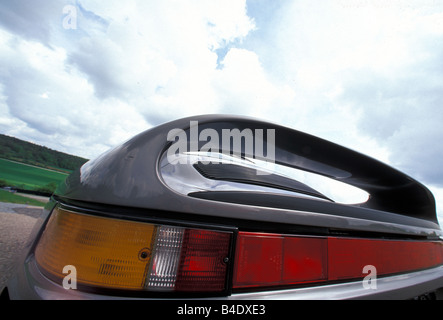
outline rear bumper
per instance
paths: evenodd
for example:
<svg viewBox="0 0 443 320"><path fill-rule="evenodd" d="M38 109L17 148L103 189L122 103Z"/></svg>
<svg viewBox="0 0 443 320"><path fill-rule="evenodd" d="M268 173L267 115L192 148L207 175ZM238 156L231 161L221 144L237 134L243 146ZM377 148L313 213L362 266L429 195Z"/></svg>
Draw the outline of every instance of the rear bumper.
<svg viewBox="0 0 443 320"><path fill-rule="evenodd" d="M357 299L394 299L398 300L411 299L432 292L438 292L437 298L442 299L443 280L443 265L435 268L376 279L376 288L365 288L362 281L357 281L304 288L291 289L287 290L265 291L249 293L234 293L230 296L210 298L214 299L229 300L233 302L237 300L334 300ZM115 295L110 296L83 292L79 290L68 290L63 288L62 284L51 281L41 274L32 255L10 281L7 287L10 299L17 300L92 300L115 299L122 300L131 298Z"/></svg>

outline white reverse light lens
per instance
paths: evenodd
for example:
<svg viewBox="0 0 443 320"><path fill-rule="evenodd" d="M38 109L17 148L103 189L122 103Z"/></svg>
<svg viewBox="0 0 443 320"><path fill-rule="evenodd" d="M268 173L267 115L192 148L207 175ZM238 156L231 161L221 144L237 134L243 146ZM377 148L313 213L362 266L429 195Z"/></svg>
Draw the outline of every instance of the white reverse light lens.
<svg viewBox="0 0 443 320"><path fill-rule="evenodd" d="M177 270L179 265L184 231L184 228L176 227L162 226L158 228L153 262L147 278L149 280L146 286L149 289L164 290L166 291L174 289L177 275Z"/></svg>

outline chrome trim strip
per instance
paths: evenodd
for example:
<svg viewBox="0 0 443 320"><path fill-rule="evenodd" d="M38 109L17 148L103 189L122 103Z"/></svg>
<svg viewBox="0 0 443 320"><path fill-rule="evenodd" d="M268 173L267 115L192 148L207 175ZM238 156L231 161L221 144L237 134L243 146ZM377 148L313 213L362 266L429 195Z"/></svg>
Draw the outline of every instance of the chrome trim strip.
<svg viewBox="0 0 443 320"><path fill-rule="evenodd" d="M253 300L257 299L262 300L328 300L361 299L410 299L423 294L443 288L443 266L435 268L399 275L380 278L376 279L377 289L368 289L363 286L363 281L356 281L348 283L344 283L297 289L262 292L238 294L234 294L227 299L236 300Z"/></svg>

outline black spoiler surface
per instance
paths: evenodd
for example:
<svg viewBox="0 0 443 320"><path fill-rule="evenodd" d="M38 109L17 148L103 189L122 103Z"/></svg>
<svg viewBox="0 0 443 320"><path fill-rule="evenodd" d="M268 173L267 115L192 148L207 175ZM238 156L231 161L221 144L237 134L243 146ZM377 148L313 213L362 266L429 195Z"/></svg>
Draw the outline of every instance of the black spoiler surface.
<svg viewBox="0 0 443 320"><path fill-rule="evenodd" d="M393 213L437 223L434 197L426 187L409 176L379 161L334 143L290 128L246 117L219 115L204 115L177 120L163 124L139 134L132 139L84 165L77 173L70 176L65 183L56 191L56 195L66 198L95 202L137 206L157 209L164 208L169 209L180 208L184 210L199 210L197 206L169 190L160 180L158 174L158 165L160 157L173 143L166 138L172 130L178 129L186 132L189 147L197 144L200 149L208 141L192 141L191 122L198 123L198 136L204 129L213 129L221 137L224 130L238 129L240 132L249 128L257 140L257 132L263 133L263 141L266 145L266 130L274 130L275 144L274 163L322 175L364 190L370 194L368 201L355 206ZM241 146L241 153L247 157L260 158L255 151ZM220 152L224 147L220 138L219 145ZM189 201L198 201L198 199L190 199Z"/></svg>

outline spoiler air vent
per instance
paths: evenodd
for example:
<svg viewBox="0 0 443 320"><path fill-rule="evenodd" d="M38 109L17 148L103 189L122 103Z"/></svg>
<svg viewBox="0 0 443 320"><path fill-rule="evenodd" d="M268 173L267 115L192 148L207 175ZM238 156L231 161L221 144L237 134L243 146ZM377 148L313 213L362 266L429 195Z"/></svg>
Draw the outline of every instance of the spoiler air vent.
<svg viewBox="0 0 443 320"><path fill-rule="evenodd" d="M310 187L302 183L280 175L274 174L268 174L258 175L255 169L233 164L203 164L199 162L193 165L198 172L206 178L216 180L220 180L241 183L249 184L295 192L332 201L331 199Z"/></svg>

